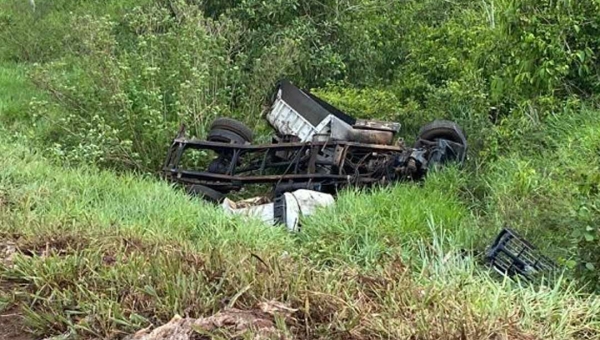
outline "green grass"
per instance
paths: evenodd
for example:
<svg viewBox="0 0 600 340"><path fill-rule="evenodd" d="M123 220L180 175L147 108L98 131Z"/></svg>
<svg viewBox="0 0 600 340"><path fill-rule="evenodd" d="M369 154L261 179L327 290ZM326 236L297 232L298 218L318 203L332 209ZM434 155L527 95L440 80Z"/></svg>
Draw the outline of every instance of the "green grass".
<svg viewBox="0 0 600 340"><path fill-rule="evenodd" d="M50 158L43 136L49 128L36 126L34 103L45 97L28 79L25 65L2 63L0 69L0 243L15 242L20 252L13 264L0 262L0 312L17 309L29 331L41 337L73 331L84 338L120 338L146 326L163 324L176 314L194 317L211 315L227 305L251 310L260 302L275 299L298 309L293 319L277 326L296 337L323 339L600 339L600 297L591 293L597 284L584 264L595 263L598 239L591 233L600 221L598 208L600 115L592 104L578 111L568 108L541 121L518 125L519 121L509 119L489 129L500 145L478 145L465 169L452 167L430 174L424 183L404 183L367 191L347 190L340 194L335 205L303 220L301 233L292 234L256 221L225 216L219 208L193 198L153 177L100 170L94 166L66 167ZM488 271L475 259L462 257L462 249L482 251L505 224L515 228L567 270L557 283L549 287L530 286L506 280ZM370 107L368 90L351 106ZM373 109L372 115L394 108L384 105ZM485 137L475 130L470 140Z"/></svg>
<svg viewBox="0 0 600 340"><path fill-rule="evenodd" d="M119 175L85 166L74 171L50 164L46 160L24 148L5 147L2 153L6 161L0 173L0 187L9 206L15 202L27 213L26 218L42 217L55 225L67 224L67 230L72 230L71 221L87 221L100 226L122 230L134 230L153 237L198 242L198 247L219 247L234 242L251 250L278 249L300 244L307 249L307 255L317 260L331 259L337 262L356 263L367 266L399 253L404 245L419 239L431 237L430 225L435 224L450 232L465 245L469 235L464 232L469 214L465 206L436 183L448 182L446 176L433 177L425 185L403 184L362 193L348 190L339 199L335 207L326 210L305 222L299 237L290 236L279 228L266 228L259 222L228 218L216 207L195 199L190 199L165 183L146 177L130 174Z"/></svg>
<svg viewBox="0 0 600 340"><path fill-rule="evenodd" d="M597 109L585 108L577 111L572 111L550 117L532 131L527 131L512 137L513 142L510 151L494 160L478 177L474 182L484 187L484 193L479 202L483 205L483 209L478 210L483 219L482 223L496 225L505 223L519 230L552 257L566 261L575 256L587 257L580 255L597 245L597 238L582 242L583 246L577 250L577 238L572 236L598 224L597 208L600 161L598 154L598 141L600 137L600 116Z"/></svg>
<svg viewBox="0 0 600 340"><path fill-rule="evenodd" d="M304 220L301 232L295 235L253 220L225 216L219 208L193 198L153 177L107 171L91 166L68 168L46 158L25 139L14 139L15 134L31 131L24 123L31 109L29 102L40 94L28 83L23 67L4 63L0 81L6 89L0 96L0 117L6 125L0 132L0 242L15 242L20 252L13 264L0 264L0 311L18 309L28 330L41 337L71 331L85 338L120 338L146 326L163 324L176 314L194 317L210 315L227 305L252 310L260 302L275 299L298 309L293 319L277 326L296 337L350 339L414 338L423 339L594 339L600 337L600 298L583 290L570 271L552 287L520 285L487 271L476 259L462 257L461 249L484 250L503 225L510 224L553 257L568 260L578 254L561 231L574 230L589 223L589 216L572 212L582 204L593 205L593 189L598 181L596 156L600 117L592 108L550 118L533 133L514 137L519 146L529 142L531 147L513 147L484 165L472 161L465 170L452 167L430 174L424 183L404 183L367 191L347 190L340 194L335 205Z"/></svg>
<svg viewBox="0 0 600 340"><path fill-rule="evenodd" d="M355 190L347 190L337 199L335 207L314 216L307 221L299 237L310 250L312 255L328 262L346 262L369 266L375 265L384 258L389 258L402 254L410 257L410 249L416 240L432 239L432 225L451 233L455 242L454 248L471 247L478 228L474 223L466 206L459 200L451 189L453 182L460 174L449 172L432 176L423 184L405 183L363 192Z"/></svg>
<svg viewBox="0 0 600 340"><path fill-rule="evenodd" d="M424 1L409 1L383 5L376 1L337 3L306 2L298 9L289 1L270 6L254 1L237 1L226 15L213 21L176 1L37 1L35 12L27 1L0 0L0 339L7 323L18 323L36 338L69 333L75 338L119 339L144 327L161 325L177 314L193 317L210 316L228 306L253 311L259 303L274 299L298 310L276 326L295 339L600 339L600 110L593 94L598 92L594 5L565 2L557 7L533 1L499 1L495 5ZM281 74L305 85L330 84L314 91L352 115L401 122L408 146L424 122L441 117L457 120L467 132L471 155L464 167L450 167L429 174L423 183L404 183L363 191L348 189L339 194L335 205L303 220L301 231L296 234L249 219L226 216L218 207L188 196L154 176L127 172L131 168L153 173L160 162L163 144L182 120L200 135L216 114L238 117L257 129L255 142L268 142L267 125L256 117L265 90ZM565 270L551 285L531 285L503 278L482 265L481 253L505 225L516 229ZM216 13L230 5L209 0L198 5ZM17 257L5 259L5 251L17 246ZM499 108L489 117L490 105Z"/></svg>
<svg viewBox="0 0 600 340"><path fill-rule="evenodd" d="M27 80L24 67L14 64L3 64L0 64L0 90L0 121L6 124L19 120L25 121L29 112L29 103L32 98L32 93L35 93L35 89Z"/></svg>
<svg viewBox="0 0 600 340"><path fill-rule="evenodd" d="M172 189L165 183L157 183L151 179L138 178L134 175L118 176L118 185L114 182L115 175L105 171L101 171L91 168L83 168L78 171L69 171L58 166L51 166L39 157L28 153L24 148L3 150L5 158L14 160L6 163L0 175L3 191L10 200L16 200L24 205L23 210L28 211L28 217L42 217L49 220L51 224L70 224L70 221L87 221L101 226L124 230L137 230L153 237L181 240L201 241L201 245L209 246L212 241L234 239L245 245L255 247L269 247L274 243L273 238L284 233L276 229L265 230L255 222L245 222L243 229L237 226L242 224L227 217L215 208L197 200L191 200ZM212 244L219 247L223 244Z"/></svg>
<svg viewBox="0 0 600 340"><path fill-rule="evenodd" d="M297 236L255 221L227 218L218 208L188 197L156 179L117 174L90 168L65 169L22 147L3 144L0 148L2 167L0 171L0 233L2 239L16 242L21 252L13 266L0 266L2 284L12 288L3 299L19 306L31 331L41 335L59 334L71 330L85 337L116 338L145 326L167 322L175 314L198 316L209 315L222 308L224 301L238 308L249 309L262 301L274 299L299 309L295 321L279 326L296 335L327 339L421 338L436 339L507 337L513 339L575 339L600 337L600 298L584 294L566 282L550 288L517 285L493 275L471 260L460 257L458 248L470 244L467 228L475 228L472 215L451 189L461 183L461 172L451 169L433 176L422 186L406 183L368 193L349 191L341 194L336 206L305 221L302 232Z"/></svg>

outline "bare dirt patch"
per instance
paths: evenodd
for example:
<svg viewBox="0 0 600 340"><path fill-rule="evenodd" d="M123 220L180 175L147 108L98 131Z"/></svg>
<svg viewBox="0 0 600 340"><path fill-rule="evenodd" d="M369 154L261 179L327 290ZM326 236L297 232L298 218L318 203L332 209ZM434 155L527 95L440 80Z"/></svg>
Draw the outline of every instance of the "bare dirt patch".
<svg viewBox="0 0 600 340"><path fill-rule="evenodd" d="M35 338L29 333L28 333L24 323L23 315L18 307L14 305L9 305L8 308L0 306L0 340L32 340ZM0 292L8 292L12 291L14 287L9 283L0 281Z"/></svg>
<svg viewBox="0 0 600 340"><path fill-rule="evenodd" d="M27 330L23 322L23 317L20 313L20 310L16 307L12 307L8 309L0 312L0 340L31 340L35 339Z"/></svg>
<svg viewBox="0 0 600 340"><path fill-rule="evenodd" d="M25 340L34 339L26 330L23 321L23 317L18 307L9 305L8 307L0 305L0 340ZM16 243L9 241L0 241L0 268L13 266L14 258L18 253L18 249ZM14 287L9 283L0 280L0 292L4 293L8 293L12 291Z"/></svg>

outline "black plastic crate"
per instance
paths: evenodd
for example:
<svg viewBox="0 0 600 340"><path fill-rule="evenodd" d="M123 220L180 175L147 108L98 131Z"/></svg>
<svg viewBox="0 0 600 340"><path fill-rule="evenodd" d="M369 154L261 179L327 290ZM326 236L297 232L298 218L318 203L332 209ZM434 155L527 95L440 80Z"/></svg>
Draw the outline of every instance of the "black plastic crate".
<svg viewBox="0 0 600 340"><path fill-rule="evenodd" d="M530 281L537 277L544 276L551 276L557 269L557 265L551 260L543 255L532 245L521 237L514 231L508 228L504 228L497 237L494 243L488 250L486 254L486 259L491 266L502 275L513 276L518 275Z"/></svg>

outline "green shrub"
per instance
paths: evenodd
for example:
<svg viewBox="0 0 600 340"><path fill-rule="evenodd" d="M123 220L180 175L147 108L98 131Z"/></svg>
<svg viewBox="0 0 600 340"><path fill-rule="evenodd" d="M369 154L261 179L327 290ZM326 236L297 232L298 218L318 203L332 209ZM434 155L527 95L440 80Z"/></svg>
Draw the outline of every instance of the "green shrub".
<svg viewBox="0 0 600 340"><path fill-rule="evenodd" d="M65 55L79 53L78 46L81 40L76 31L71 30L75 20L82 15L91 14L98 16L107 15L116 20L126 14L129 9L136 5L148 4L154 0L132 1L128 0L91 1L50 0L36 0L33 8L30 1L4 0L0 3L0 59L20 62L45 62L57 59Z"/></svg>
<svg viewBox="0 0 600 340"><path fill-rule="evenodd" d="M347 85L331 85L325 88L312 90L315 94L342 110L351 115L358 118L384 120L393 120L410 125L409 121L411 117L416 112L409 112L409 110L396 96L393 92L384 89L370 88L361 88L351 87Z"/></svg>
<svg viewBox="0 0 600 340"><path fill-rule="evenodd" d="M53 102L37 107L37 114L48 127L40 139L69 161L91 161L104 166L123 167L152 171L161 163L166 145L176 132L180 123L185 123L192 135L203 136L206 125L218 115L238 116L256 127L257 121L251 117L258 115L264 96L278 77L294 60L294 43L286 40L276 41L264 48L262 57L254 61L253 72L240 72L246 61L245 56L235 53L241 38L240 31L232 21L207 19L194 7L180 4L180 15L172 16L169 9L158 5L145 8L136 8L124 17L121 29L132 32L129 46L121 48L118 37L114 32L117 24L108 17L82 16L74 20L73 33L81 38L81 49L85 56L69 55L50 63L39 65L32 73L32 78L37 85L52 95ZM238 96L244 96L244 105L233 106ZM46 109L57 103L60 109Z"/></svg>
<svg viewBox="0 0 600 340"><path fill-rule="evenodd" d="M600 70L597 61L598 52L600 52L600 19L597 14L600 10L600 4L596 1L555 1L551 0L541 1L524 0L503 2L504 11L499 15L499 20L505 40L505 50L510 52L504 62L504 67L498 70L500 86L507 91L515 91L511 94L530 97L541 94L546 94L563 96L572 93L590 95L599 89L598 77Z"/></svg>
<svg viewBox="0 0 600 340"><path fill-rule="evenodd" d="M44 118L46 128L37 139L74 161L95 161L107 166L154 170L159 162L158 150L162 150L179 122L186 122L195 134L202 135L207 122L215 116L225 114L246 119L257 131L265 128L255 120L273 83L281 76L291 77L298 85L311 88L325 87L332 100L349 111L375 118L400 120L412 135L420 125L435 118L450 118L458 121L480 141L473 150L479 155L492 158L498 145L491 126L505 118L521 123L535 111L534 121L560 108L562 100L573 95L583 96L597 92L599 84L596 57L599 48L597 2L503 1L496 3L463 1L440 3L432 0L383 3L372 0L325 1L303 0L206 2L149 0L134 8L131 2L111 1L103 5L93 2L62 1L40 2L34 12L25 2L6 1L1 4L0 35L3 59L44 62L34 74L36 83L52 95L51 103L36 102L35 113ZM331 83L345 84L333 88L324 85Z"/></svg>

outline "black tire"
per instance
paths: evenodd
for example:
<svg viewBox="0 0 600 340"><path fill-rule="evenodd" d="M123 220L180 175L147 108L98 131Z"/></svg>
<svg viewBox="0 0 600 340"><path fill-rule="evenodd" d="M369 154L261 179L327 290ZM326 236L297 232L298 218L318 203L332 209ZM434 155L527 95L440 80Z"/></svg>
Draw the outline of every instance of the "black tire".
<svg viewBox="0 0 600 340"><path fill-rule="evenodd" d="M225 143L244 144L248 141L245 138L237 133L228 130L220 129L212 129L209 133L207 137L208 141Z"/></svg>
<svg viewBox="0 0 600 340"><path fill-rule="evenodd" d="M415 149L423 146L423 141L428 141L433 142L439 139L445 139L467 146L466 136L461 127L457 124L451 121L445 120L436 120L428 124L427 124L420 129L417 140L415 144Z"/></svg>
<svg viewBox="0 0 600 340"><path fill-rule="evenodd" d="M186 185L186 191L189 195L194 196L200 197L210 202L216 203L220 203L224 199L225 195L222 193L209 187L202 185Z"/></svg>
<svg viewBox="0 0 600 340"><path fill-rule="evenodd" d="M227 171L229 166L229 162L226 158L221 155L220 156L213 160L208 166L207 171L211 173L221 174L225 174Z"/></svg>
<svg viewBox="0 0 600 340"><path fill-rule="evenodd" d="M229 118L216 118L211 125L211 130L218 129L230 131L235 133L242 137L246 142L252 143L253 139L253 131L247 126L243 123L237 120Z"/></svg>

